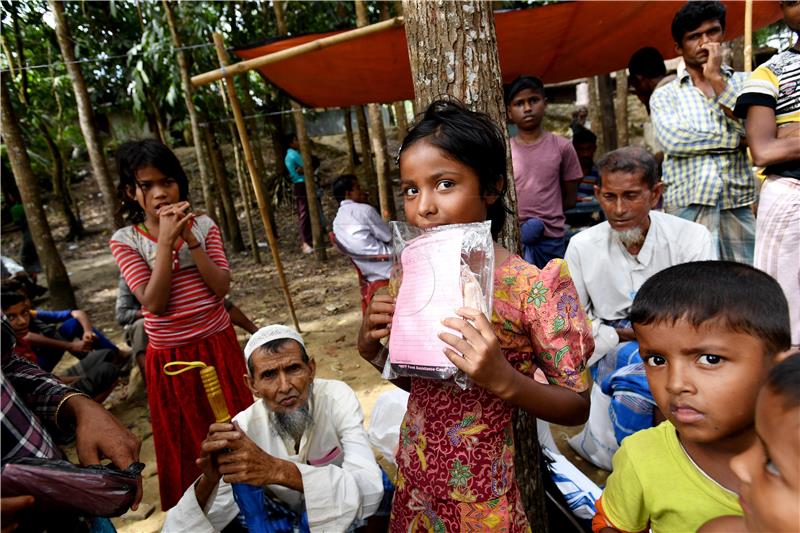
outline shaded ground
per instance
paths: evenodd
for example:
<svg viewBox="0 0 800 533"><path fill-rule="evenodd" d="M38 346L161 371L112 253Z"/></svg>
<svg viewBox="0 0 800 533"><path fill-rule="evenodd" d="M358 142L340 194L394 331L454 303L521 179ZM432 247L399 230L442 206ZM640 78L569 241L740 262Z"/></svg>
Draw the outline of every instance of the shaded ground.
<svg viewBox="0 0 800 533"><path fill-rule="evenodd" d="M356 274L349 261L328 247L328 262L321 263L300 253L295 226L295 215L289 205L281 205L276 212L280 252L298 318L310 354L316 358L318 377L344 380L353 388L360 398L367 420L377 395L393 387L357 355L355 342L361 316ZM80 307L88 311L94 323L118 343L123 344L122 328L115 322L114 313L118 271L106 244L111 233L104 228L104 220L94 184L87 180L74 186L74 195L81 199L81 211L86 227L93 233L75 245L62 241L67 229L49 206L48 213L59 248L74 286ZM269 250L261 247L262 265L256 264L249 252L228 253L233 275L230 297L259 327L276 322L292 325ZM148 517L119 518L113 521L122 533L154 532L160 529L164 516L160 510L154 453L145 394L140 382L135 377L129 391L123 382L106 402L106 407L143 440L142 459L147 465L144 474L144 507L151 506L156 510ZM328 184L338 175L346 171L343 139L342 135L316 139L315 153L323 160L320 170L322 184ZM604 481L606 473L590 466L569 450L565 439L580 429L553 426L553 434L563 452L582 470L598 483ZM190 176L197 176L193 149L180 147L176 151ZM3 248L14 254L18 248L19 234L3 232ZM328 188L322 201L328 223L333 220L336 207ZM196 203L202 197L195 177L191 194ZM397 152L398 143L390 138L389 147L392 160ZM259 241L266 242L260 222L255 220ZM242 229L245 233L243 208L236 192ZM226 156L233 176L233 162L229 147L225 147ZM66 355L61 367L73 364L75 359ZM236 330L242 345L248 337L241 330ZM402 202L398 196L395 203L402 212Z"/></svg>

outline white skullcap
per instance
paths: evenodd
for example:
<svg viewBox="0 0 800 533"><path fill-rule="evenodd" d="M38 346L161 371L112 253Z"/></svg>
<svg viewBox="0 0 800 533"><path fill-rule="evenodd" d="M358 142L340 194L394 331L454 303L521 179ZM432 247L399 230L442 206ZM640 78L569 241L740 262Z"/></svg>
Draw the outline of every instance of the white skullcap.
<svg viewBox="0 0 800 533"><path fill-rule="evenodd" d="M253 352L268 342L281 339L291 339L296 341L305 349L304 342L300 334L290 327L278 324L273 324L260 329L250 337L244 349L244 354L246 362L248 362Z"/></svg>

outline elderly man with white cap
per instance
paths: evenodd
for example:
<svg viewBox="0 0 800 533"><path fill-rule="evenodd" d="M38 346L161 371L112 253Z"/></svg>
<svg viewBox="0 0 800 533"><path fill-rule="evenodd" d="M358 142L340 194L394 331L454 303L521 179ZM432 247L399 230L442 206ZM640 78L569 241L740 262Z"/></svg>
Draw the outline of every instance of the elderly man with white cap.
<svg viewBox="0 0 800 533"><path fill-rule="evenodd" d="M249 374L245 378L257 401L250 407L233 418L233 424L212 424L197 461L203 473L168 514L162 531L219 532L240 515L230 483L241 483L266 488L265 508L269 517L303 531L306 517L309 531L347 531L377 510L383 494L382 475L371 450L363 424L363 414L357 398L351 388L343 382L315 378L315 361L307 355L302 337L293 329L280 325L272 325L260 329L251 338L244 349Z"/></svg>

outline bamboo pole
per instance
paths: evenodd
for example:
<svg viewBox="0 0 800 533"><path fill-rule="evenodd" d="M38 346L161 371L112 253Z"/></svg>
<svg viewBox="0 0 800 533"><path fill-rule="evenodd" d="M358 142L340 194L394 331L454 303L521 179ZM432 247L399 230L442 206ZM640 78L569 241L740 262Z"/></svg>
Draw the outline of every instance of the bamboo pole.
<svg viewBox="0 0 800 533"><path fill-rule="evenodd" d="M316 40L271 54L225 66L219 69L200 74L190 78L193 86L200 86L208 84L226 77L243 73L271 63L277 62L344 42L367 35L387 30L396 27L402 26L404 22L403 17L395 17L395 18Z"/></svg>
<svg viewBox="0 0 800 533"><path fill-rule="evenodd" d="M260 213L265 229L267 238L288 308L296 330L301 332L279 254L277 241L275 237L269 214L269 205L265 197L261 180L256 167L240 105L232 78L226 78L225 83L231 108L233 112L247 166L255 193ZM214 32L213 38L222 71L228 64L228 59L221 34Z"/></svg>
<svg viewBox="0 0 800 533"><path fill-rule="evenodd" d="M745 3L744 49L744 72L752 72L752 0L746 0Z"/></svg>

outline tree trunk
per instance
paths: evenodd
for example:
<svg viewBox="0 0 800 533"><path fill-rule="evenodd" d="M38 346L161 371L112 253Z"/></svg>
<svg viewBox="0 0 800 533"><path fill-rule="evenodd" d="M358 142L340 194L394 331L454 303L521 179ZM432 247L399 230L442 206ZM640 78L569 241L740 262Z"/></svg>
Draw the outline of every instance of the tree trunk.
<svg viewBox="0 0 800 533"><path fill-rule="evenodd" d="M616 124L613 93L613 84L609 74L596 76L598 102L600 106L600 119L602 122L602 133L606 152L609 152L617 148L617 139Z"/></svg>
<svg viewBox="0 0 800 533"><path fill-rule="evenodd" d="M346 142L348 153L347 169L350 174L355 174L355 168L359 163L358 156L355 147L352 124L352 113L350 108L343 108L343 115L346 137Z"/></svg>
<svg viewBox="0 0 800 533"><path fill-rule="evenodd" d="M262 128L260 119L251 119L251 123L255 127L250 130L255 130L254 138L251 138L251 145L253 150L256 166L263 181L267 175L265 171L265 161L262 150L261 137ZM254 101L250 91L249 72L237 77L241 82L241 89L242 95L241 102L243 111L246 116L252 116L256 114L256 110Z"/></svg>
<svg viewBox="0 0 800 533"><path fill-rule="evenodd" d="M392 220L396 218L394 197L389 168L389 158L386 146L386 136L383 121L381 106L371 102L367 107L369 121L371 146L375 155L375 168L377 180L380 210L383 220ZM355 0L355 8L358 28L369 25L366 7L364 0Z"/></svg>
<svg viewBox="0 0 800 533"><path fill-rule="evenodd" d="M233 121L229 121L229 130L235 163L237 180L240 190L244 207L250 245L254 260L258 264L262 263L260 252L255 234L255 228L251 209L252 201L249 186L245 181L240 157L238 144Z"/></svg>
<svg viewBox="0 0 800 533"><path fill-rule="evenodd" d="M82 237L84 233L84 228L82 222L75 214L72 210L69 197L70 193L65 185L63 159L59 147L53 139L47 126L40 119L39 128L52 158L51 177L53 188L53 196L56 203L60 208L69 228L66 240L74 240Z"/></svg>
<svg viewBox="0 0 800 533"><path fill-rule="evenodd" d="M402 142L408 130L408 122L405 107L405 101L398 101L393 104L394 113L396 121L397 132L397 138L398 142Z"/></svg>
<svg viewBox="0 0 800 533"><path fill-rule="evenodd" d="M240 252L244 249L244 245L234 203L232 197L228 183L229 177L225 164L224 157L215 135L213 125L209 122L207 128L204 128L207 146L217 186L220 202L223 208L224 212L225 225L228 231L226 237L234 252Z"/></svg>
<svg viewBox="0 0 800 533"><path fill-rule="evenodd" d="M161 111L159 107L156 103L153 95L152 90L149 86L145 86L144 88L147 104L150 108L150 113L153 118L153 124L155 128L155 132L159 140L166 146L170 146L167 129L161 116Z"/></svg>
<svg viewBox="0 0 800 533"><path fill-rule="evenodd" d="M80 127L85 141L95 179L103 197L103 201L108 218L115 228L123 226L123 221L117 210L116 190L110 174L93 116L91 104L83 75L76 60L73 48L73 43L65 17L63 3L59 0L48 0L54 15L57 39L65 65L70 77L76 101Z"/></svg>
<svg viewBox="0 0 800 533"><path fill-rule="evenodd" d="M615 101L616 121L617 147L621 147L628 146L629 141L628 124L628 85L627 70L623 69L616 72L616 94Z"/></svg>
<svg viewBox="0 0 800 533"><path fill-rule="evenodd" d="M591 122L591 130L597 135L597 153L599 157L608 152L604 139L603 128L603 121L601 117L602 111L600 102L598 96L598 85L596 76L587 77L589 98L589 119Z"/></svg>
<svg viewBox="0 0 800 533"><path fill-rule="evenodd" d="M206 209L211 217L220 220L217 212L216 203L212 194L210 179L202 149L203 139L200 129L198 115L192 98L193 90L191 83L188 64L184 52L181 48L181 39L178 33L172 5L169 0L162 0L166 12L168 25L174 46L177 59L185 103L190 120L192 139L199 170L202 192Z"/></svg>
<svg viewBox="0 0 800 533"><path fill-rule="evenodd" d="M354 107L359 134L359 142L361 150L361 158L363 163L362 182L362 188L367 191L369 196L372 201L377 198L377 187L368 131L366 115L363 106L359 105Z"/></svg>
<svg viewBox="0 0 800 533"><path fill-rule="evenodd" d="M292 100L291 104L296 130L296 134L299 142L301 155L303 160L304 180L308 205L308 212L312 233L312 237L315 256L318 261L327 261L323 230L321 223L314 177L313 158L301 105ZM279 34L288 35L288 27L285 20L283 10L284 0L272 0Z"/></svg>
<svg viewBox="0 0 800 533"><path fill-rule="evenodd" d="M3 140L6 146L8 157L24 208L29 229L42 267L45 273L52 306L56 308L73 308L77 307L73 290L65 267L59 255L42 205L37 181L32 169L18 120L11 105L11 99L6 76L0 83L0 109Z"/></svg>
<svg viewBox="0 0 800 533"><path fill-rule="evenodd" d="M424 110L431 101L442 95L455 96L468 107L486 113L501 125L505 124L505 109L491 2L481 1L448 2L436 1L404 0L405 27L416 100L416 110ZM533 531L542 532L547 531L545 500L539 457L540 453L535 418L518 409L514 423L516 448L515 469L522 500ZM501 244L513 252L519 251L519 236L516 199L509 146L507 142L507 151L509 183L506 204L511 211L500 239Z"/></svg>

